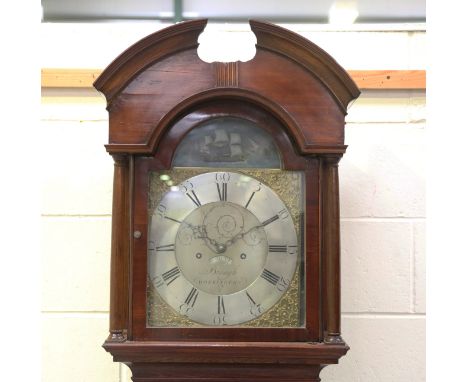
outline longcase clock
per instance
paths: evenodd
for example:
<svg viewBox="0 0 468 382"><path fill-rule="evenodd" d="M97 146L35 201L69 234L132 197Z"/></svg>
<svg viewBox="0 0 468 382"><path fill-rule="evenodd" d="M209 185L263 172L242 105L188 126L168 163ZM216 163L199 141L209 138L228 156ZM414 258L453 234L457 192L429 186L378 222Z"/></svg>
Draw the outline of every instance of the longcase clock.
<svg viewBox="0 0 468 382"><path fill-rule="evenodd" d="M108 66L94 86L107 97L109 116L109 143L105 146L115 161L112 222L110 334L103 346L116 361L126 363L131 368L133 381L319 381L320 369L336 362L349 350L340 333L340 255L338 163L344 152L344 119L349 102L358 97L359 91L345 71L326 53L308 40L275 25L256 21L249 22L257 40L255 57L248 62L206 63L197 56L198 37L206 25L206 19L174 25L151 35L133 45Z"/></svg>

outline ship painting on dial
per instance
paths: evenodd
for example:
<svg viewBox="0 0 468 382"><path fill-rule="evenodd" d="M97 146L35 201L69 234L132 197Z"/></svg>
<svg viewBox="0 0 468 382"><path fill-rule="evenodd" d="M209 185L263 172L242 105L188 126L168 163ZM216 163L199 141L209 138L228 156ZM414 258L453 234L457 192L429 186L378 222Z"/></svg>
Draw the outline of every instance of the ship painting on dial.
<svg viewBox="0 0 468 382"><path fill-rule="evenodd" d="M178 148L173 165L177 166L239 168L256 168L260 167L277 168L281 167L278 151L271 137L264 131L248 120L232 117L212 118L189 132Z"/></svg>
<svg viewBox="0 0 468 382"><path fill-rule="evenodd" d="M204 140L201 144L200 151L206 162L211 162L222 159L222 160L230 162L240 162L244 161L244 157L242 147L241 135L237 133L232 133L228 134L225 129L219 129L214 131L214 137L211 135L205 135Z"/></svg>
<svg viewBox="0 0 468 382"><path fill-rule="evenodd" d="M236 172L207 172L187 179L167 192L154 210L149 229L149 279L159 295L174 311L197 323L204 325L239 325L255 319L274 306L287 290L295 274L298 264L298 241L295 225L288 209L280 198L271 188L252 177Z"/></svg>

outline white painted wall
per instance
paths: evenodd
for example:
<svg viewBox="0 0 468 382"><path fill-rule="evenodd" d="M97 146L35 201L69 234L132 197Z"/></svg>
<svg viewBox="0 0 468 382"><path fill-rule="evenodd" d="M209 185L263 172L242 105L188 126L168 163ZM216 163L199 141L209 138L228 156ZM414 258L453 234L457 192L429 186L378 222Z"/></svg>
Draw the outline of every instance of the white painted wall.
<svg viewBox="0 0 468 382"><path fill-rule="evenodd" d="M323 382L424 382L425 375L425 93L421 91L365 91L349 110L346 129L347 152L340 163L342 231L342 284L343 336L352 349L337 366L329 366L322 373ZM46 171L43 175L42 194L42 349L44 382L113 382L131 380L126 366L115 364L101 346L107 335L109 282L110 234L113 162L103 147L107 140L107 114L103 97L91 89L43 89L40 130L44 141L50 143L49 149L43 152ZM362 30L338 31L306 25L287 26L309 38L330 53L345 69L425 69L425 33L417 28L381 31L372 27ZM42 67L75 67L102 68L132 43L160 27L152 24L42 24ZM248 34L248 26L222 25L228 33ZM216 48L207 48L207 54L218 52Z"/></svg>

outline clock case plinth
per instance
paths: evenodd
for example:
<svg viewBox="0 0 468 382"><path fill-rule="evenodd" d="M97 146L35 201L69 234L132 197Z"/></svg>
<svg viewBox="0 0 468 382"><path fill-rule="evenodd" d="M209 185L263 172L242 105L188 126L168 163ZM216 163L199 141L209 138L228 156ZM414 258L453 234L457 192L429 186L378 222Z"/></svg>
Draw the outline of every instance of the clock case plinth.
<svg viewBox="0 0 468 382"><path fill-rule="evenodd" d="M131 369L134 381L319 381L320 369L329 364L335 364L349 349L341 338L340 317L340 259L338 163L346 149L344 142L344 120L348 104L359 96L359 91L347 73L325 52L308 40L292 32L268 23L250 21L251 27L257 38L257 55L249 62L209 63L201 61L197 55L198 37L206 25L207 20L196 20L175 25L150 35L129 48L110 64L93 85L106 96L109 114L109 142L105 147L114 159L111 262L110 334L103 347L114 356L114 361L126 363ZM145 322L145 281L135 275L140 261L135 251L138 247L136 240L145 239L144 227L135 215L135 206L141 198L141 188L135 187L147 173L141 169L149 162L160 168L170 168L171 160L178 143L190 129L190 115L205 118L237 114L273 128L273 136L282 154L285 169L304 168L316 192L306 197L307 242L318 242L316 250L305 249L306 273L306 307L306 323L304 328L247 329L223 328L207 329L205 338L203 332L188 328L156 329L148 330L141 325ZM137 239L136 231L143 232L143 238Z"/></svg>

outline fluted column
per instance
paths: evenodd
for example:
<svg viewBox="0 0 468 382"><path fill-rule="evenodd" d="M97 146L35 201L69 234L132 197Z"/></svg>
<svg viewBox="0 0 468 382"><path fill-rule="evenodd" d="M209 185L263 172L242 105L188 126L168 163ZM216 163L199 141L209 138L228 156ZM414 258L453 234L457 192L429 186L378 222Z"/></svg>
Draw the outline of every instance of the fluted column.
<svg viewBox="0 0 468 382"><path fill-rule="evenodd" d="M322 190L323 194L323 247L324 261L323 276L325 292L325 298L323 306L324 310L324 341L327 343L342 343L341 332L341 316L340 273L340 220L339 197L339 186L338 163L342 156L327 155L323 159L322 173L323 177Z"/></svg>
<svg viewBox="0 0 468 382"><path fill-rule="evenodd" d="M128 190L129 166L128 156L124 155L114 155L113 205L112 206L112 227L111 250L110 283L110 333L108 341L125 341L128 323L128 280L129 248L128 229L129 225L128 218L129 194Z"/></svg>

